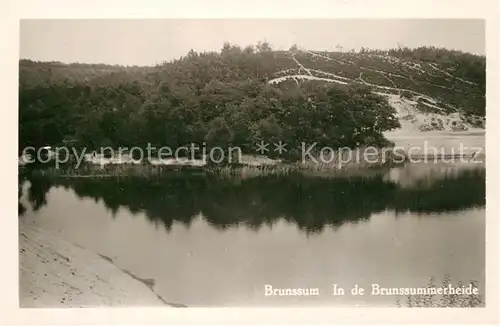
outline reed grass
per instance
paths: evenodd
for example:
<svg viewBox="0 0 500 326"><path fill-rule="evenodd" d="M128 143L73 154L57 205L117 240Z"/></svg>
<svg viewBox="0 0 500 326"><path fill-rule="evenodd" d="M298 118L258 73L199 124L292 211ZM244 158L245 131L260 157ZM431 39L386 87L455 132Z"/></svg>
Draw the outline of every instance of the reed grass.
<svg viewBox="0 0 500 326"><path fill-rule="evenodd" d="M429 294L425 295L410 295L406 297L405 307L415 307L419 308L423 307L428 308L461 308L484 307L485 303L482 294L467 294L469 295L456 294L436 295ZM454 286L449 275L445 275L441 283L441 287L446 288L450 285ZM437 288L432 277L427 285L428 288ZM401 299L398 295L396 298L396 306L400 308L402 307ZM469 282L473 287L477 287L477 281L472 280ZM459 281L456 286L458 287L464 286L463 282Z"/></svg>
<svg viewBox="0 0 500 326"><path fill-rule="evenodd" d="M383 155L379 152L377 157L371 157L368 163L363 157L364 149L359 149L359 157L351 160L340 153L332 153L333 157L318 159L310 159L299 162L272 162L268 163L264 160L253 160L246 164L226 164L222 165L214 164L200 167L181 165L170 165L134 164L130 163L101 165L86 162L75 168L70 165L62 166L57 169L53 167L49 167L36 171L41 175L54 177L77 178L81 177L96 178L104 178L111 177L115 178L126 177L153 178L161 178L176 173L185 172L209 174L224 177L230 177L237 176L243 178L260 177L273 175L282 176L298 173L309 175L321 175L328 176L342 174L353 174L364 173L368 170L395 165L394 157L390 150Z"/></svg>

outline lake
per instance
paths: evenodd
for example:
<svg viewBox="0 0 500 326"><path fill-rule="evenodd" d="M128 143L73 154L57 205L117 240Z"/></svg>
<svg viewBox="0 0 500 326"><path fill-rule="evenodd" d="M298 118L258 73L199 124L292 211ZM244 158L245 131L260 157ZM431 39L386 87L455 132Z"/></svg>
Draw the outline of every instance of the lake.
<svg viewBox="0 0 500 326"><path fill-rule="evenodd" d="M354 177L317 177L298 175L283 177L224 178L191 174L177 174L158 180L126 179L93 179L87 178L56 180L39 178L23 181L21 201L26 210L19 220L52 232L92 251L111 258L116 265L142 278L155 280L155 289L166 301L194 307L199 306L354 306L395 306L395 296L352 296L348 290L356 284L369 290L374 283L384 287L425 287L433 276L438 284L448 274L453 282L477 280L481 294L485 294L485 164L434 164L414 163ZM319 288L320 296L264 296L266 284L278 288ZM345 296L332 296L333 283L347 291Z"/></svg>

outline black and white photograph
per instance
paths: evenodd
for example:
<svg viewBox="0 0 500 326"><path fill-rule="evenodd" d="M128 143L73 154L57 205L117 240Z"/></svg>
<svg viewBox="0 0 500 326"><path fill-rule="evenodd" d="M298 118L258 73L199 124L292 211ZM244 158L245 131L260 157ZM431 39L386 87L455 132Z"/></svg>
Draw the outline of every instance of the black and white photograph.
<svg viewBox="0 0 500 326"><path fill-rule="evenodd" d="M349 18L91 18L19 19L17 138L18 214L18 308L188 308L402 308L489 308L487 260L486 176L487 74L487 19L476 18Z"/></svg>
<svg viewBox="0 0 500 326"><path fill-rule="evenodd" d="M20 305L27 307L62 307L141 305L166 305L174 307L289 306L443 306L476 307L484 305L485 279L485 25L483 20L405 20L22 20L21 27L19 74L19 209Z"/></svg>

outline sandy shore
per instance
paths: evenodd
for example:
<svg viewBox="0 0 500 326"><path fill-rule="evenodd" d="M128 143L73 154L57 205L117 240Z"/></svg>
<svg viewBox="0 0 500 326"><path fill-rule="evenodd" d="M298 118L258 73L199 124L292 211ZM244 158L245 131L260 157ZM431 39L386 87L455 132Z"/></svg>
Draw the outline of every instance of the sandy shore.
<svg viewBox="0 0 500 326"><path fill-rule="evenodd" d="M20 307L24 308L31 307L85 307L108 306L170 306L154 292L153 285L115 266L111 260L85 249L58 236L42 230L26 223L20 222L19 229L19 267L19 285Z"/></svg>

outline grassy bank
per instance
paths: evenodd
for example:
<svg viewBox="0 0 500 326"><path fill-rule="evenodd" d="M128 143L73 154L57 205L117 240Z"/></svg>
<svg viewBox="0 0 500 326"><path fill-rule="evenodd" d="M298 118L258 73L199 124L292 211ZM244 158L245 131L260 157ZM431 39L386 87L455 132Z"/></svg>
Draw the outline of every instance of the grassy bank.
<svg viewBox="0 0 500 326"><path fill-rule="evenodd" d="M135 177L148 178L160 178L171 174L187 172L231 177L232 176L247 177L273 175L307 174L314 175L327 175L348 174L353 175L365 173L369 170L375 170L379 168L389 167L407 162L407 156L401 153L395 154L391 149L381 150L376 153L367 153L366 149L359 149L349 152L332 153L328 155L310 154L304 160L293 162L284 162L256 156L243 155L240 163L208 164L201 166L194 166L187 164L170 165L152 164L144 162L137 164L130 163L110 164L100 164L85 162L79 165L73 163L61 165L56 168L55 164L41 164L28 167L35 174L50 177L81 178Z"/></svg>

